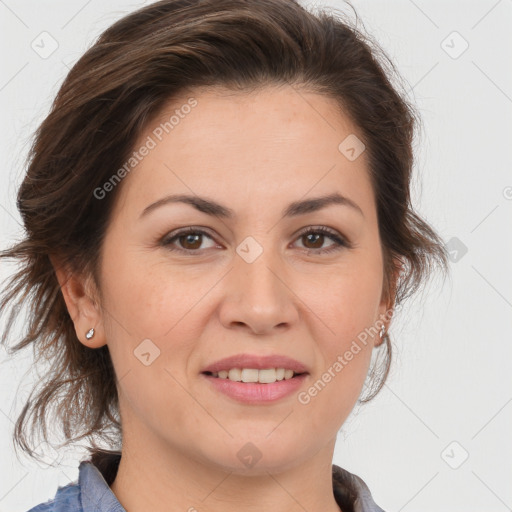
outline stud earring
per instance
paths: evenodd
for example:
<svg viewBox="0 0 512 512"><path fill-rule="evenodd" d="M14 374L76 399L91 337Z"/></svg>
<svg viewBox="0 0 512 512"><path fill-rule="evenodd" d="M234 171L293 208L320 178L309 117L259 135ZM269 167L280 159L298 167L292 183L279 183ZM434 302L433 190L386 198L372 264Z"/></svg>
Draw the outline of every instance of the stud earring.
<svg viewBox="0 0 512 512"><path fill-rule="evenodd" d="M94 328L91 328L85 335L86 339L89 340L93 337L95 332Z"/></svg>
<svg viewBox="0 0 512 512"><path fill-rule="evenodd" d="M381 339L383 338L385 330L385 326L383 325L381 329L379 334Z"/></svg>

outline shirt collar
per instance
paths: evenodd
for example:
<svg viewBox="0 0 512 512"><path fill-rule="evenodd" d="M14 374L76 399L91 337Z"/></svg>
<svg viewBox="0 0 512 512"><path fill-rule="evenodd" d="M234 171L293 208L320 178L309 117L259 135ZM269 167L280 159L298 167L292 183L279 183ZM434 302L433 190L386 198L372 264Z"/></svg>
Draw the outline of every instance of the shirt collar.
<svg viewBox="0 0 512 512"><path fill-rule="evenodd" d="M108 485L98 468L88 461L82 461L79 467L79 481L81 492L81 500L83 512L126 512Z"/></svg>
<svg viewBox="0 0 512 512"><path fill-rule="evenodd" d="M336 500L339 506L339 500L338 495L342 493L344 489L349 488L350 492L356 495L357 497L354 504L354 512L383 512L385 511L376 504L366 483L358 476L334 464L332 465L333 483L333 488Z"/></svg>

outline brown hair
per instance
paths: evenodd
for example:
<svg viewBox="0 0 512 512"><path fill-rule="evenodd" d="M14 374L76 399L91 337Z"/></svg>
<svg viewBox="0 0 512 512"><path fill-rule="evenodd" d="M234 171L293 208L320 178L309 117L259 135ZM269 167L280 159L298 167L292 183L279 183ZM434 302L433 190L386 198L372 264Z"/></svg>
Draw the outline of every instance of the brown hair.
<svg viewBox="0 0 512 512"><path fill-rule="evenodd" d="M69 269L79 274L92 276L99 289L98 258L117 190L98 200L94 194L126 160L141 133L168 102L192 88L218 86L245 93L269 85L287 85L333 98L360 130L367 149L370 177L375 193L380 235L384 258L384 293L397 305L418 289L437 264L447 273L447 256L440 237L412 208L410 194L413 160L413 135L418 116L402 94L390 82L392 75L401 80L393 65L378 45L345 20L325 11L309 12L293 0L162 0L130 14L109 27L72 68L61 87L44 122L39 126L27 159L27 172L18 192L17 203L26 231L25 239L0 253L1 258L15 258L22 263L5 288L0 303L3 314L10 304L11 312L1 343L12 333L12 323L20 306L26 304L29 313L21 341L12 347L11 353L31 345L37 358L52 363L34 399L28 399L15 425L15 442L30 454L25 424L32 415L31 431L38 425L47 440L46 417L52 405L68 444L88 437L95 447L94 435L109 440L110 445L120 441L121 435L115 374L107 345L93 351L78 341L49 256L57 256ZM386 360L380 371L380 381L365 402L380 390L388 374L391 358L391 340L385 335ZM351 492L347 490L347 510L351 510ZM391 279L401 269L400 279Z"/></svg>

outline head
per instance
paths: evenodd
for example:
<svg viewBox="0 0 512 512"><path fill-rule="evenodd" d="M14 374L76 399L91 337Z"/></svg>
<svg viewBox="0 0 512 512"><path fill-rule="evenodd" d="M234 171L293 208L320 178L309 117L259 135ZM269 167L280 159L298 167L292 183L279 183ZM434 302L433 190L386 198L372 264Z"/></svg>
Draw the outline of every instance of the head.
<svg viewBox="0 0 512 512"><path fill-rule="evenodd" d="M418 289L435 265L447 269L445 249L439 236L414 210L410 199L415 111L391 84L384 54L347 23L327 13L311 14L294 2L282 0L163 1L150 5L118 21L103 34L70 71L34 141L25 178L19 190L18 205L27 232L25 240L1 254L25 263L6 289L2 306L31 289L29 327L15 351L32 344L39 355L52 360L51 374L17 420L16 439L27 450L23 428L31 412L44 416L54 401L68 441L115 431L109 442L121 444L120 429L152 435L165 447L182 451L195 460L235 471L245 470L236 453L250 441L265 455L260 468L284 469L312 456L333 440L358 399L367 402L379 392L389 372L393 310ZM219 359L241 353L290 356L307 366L306 386L292 398L269 405L242 405L216 392L205 379L203 369ZM373 352L383 352L382 364L368 376ZM96 331L89 341L84 335L92 326ZM169 196L180 196L182 201L160 201ZM282 421L293 406L293 421Z"/></svg>

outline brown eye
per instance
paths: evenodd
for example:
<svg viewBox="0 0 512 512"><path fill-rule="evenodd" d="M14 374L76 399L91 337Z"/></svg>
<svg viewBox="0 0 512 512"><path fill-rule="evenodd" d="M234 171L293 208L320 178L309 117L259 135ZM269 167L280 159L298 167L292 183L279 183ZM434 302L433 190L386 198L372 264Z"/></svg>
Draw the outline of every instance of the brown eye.
<svg viewBox="0 0 512 512"><path fill-rule="evenodd" d="M203 236L213 241L212 237L204 231L196 228L191 227L180 231L173 236L164 238L161 242L161 244L171 251L195 253L201 253L201 246L204 241Z"/></svg>
<svg viewBox="0 0 512 512"><path fill-rule="evenodd" d="M341 237L335 232L325 227L319 227L317 228L308 228L308 230L303 232L299 235L299 239L303 240L304 249L308 252L326 253L344 248L350 248L350 244L345 239ZM322 247L326 238L330 238L334 243L322 250Z"/></svg>
<svg viewBox="0 0 512 512"><path fill-rule="evenodd" d="M188 250L198 249L200 247L202 234L187 234L185 235L181 235L177 237L182 247Z"/></svg>
<svg viewBox="0 0 512 512"><path fill-rule="evenodd" d="M301 236L303 240L307 240L306 245L307 248L317 249L321 248L324 242L324 237L326 236L320 233L309 233ZM311 245L313 246L308 246L309 243L313 244Z"/></svg>

